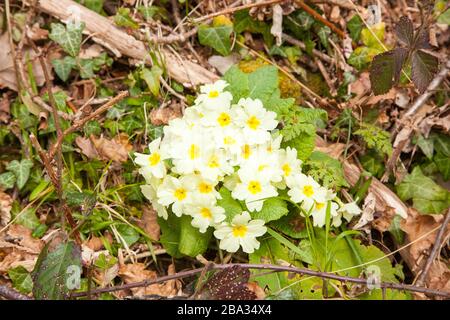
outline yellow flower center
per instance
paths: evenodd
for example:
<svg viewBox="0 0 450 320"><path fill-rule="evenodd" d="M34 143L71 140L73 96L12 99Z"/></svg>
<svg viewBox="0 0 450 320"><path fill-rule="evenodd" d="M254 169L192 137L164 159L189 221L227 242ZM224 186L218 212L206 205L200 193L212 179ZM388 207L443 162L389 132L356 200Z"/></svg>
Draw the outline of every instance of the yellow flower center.
<svg viewBox="0 0 450 320"><path fill-rule="evenodd" d="M246 235L247 231L247 228L248 227L240 225L242 226L234 226L233 229L233 236L236 237L244 237Z"/></svg>
<svg viewBox="0 0 450 320"><path fill-rule="evenodd" d="M189 151L189 158L192 160L196 159L198 156L200 149L199 147L194 144L193 143L190 147L188 153Z"/></svg>
<svg viewBox="0 0 450 320"><path fill-rule="evenodd" d="M218 168L220 165L218 157L216 155L212 155L214 156L211 156L208 162L208 166L211 168Z"/></svg>
<svg viewBox="0 0 450 320"><path fill-rule="evenodd" d="M156 152L152 154L149 157L149 162L151 166L155 166L156 165L159 163L161 158L159 153Z"/></svg>
<svg viewBox="0 0 450 320"><path fill-rule="evenodd" d="M213 90L209 92L208 97L211 98L215 98L219 96L219 92L217 90Z"/></svg>
<svg viewBox="0 0 450 320"><path fill-rule="evenodd" d="M224 127L230 124L231 120L231 118L228 114L223 112L223 114L222 112L218 118L217 117L217 122L218 122L220 126Z"/></svg>
<svg viewBox="0 0 450 320"><path fill-rule="evenodd" d="M261 184L257 181L250 181L248 185L248 191L252 194L254 195L261 192L262 191Z"/></svg>
<svg viewBox="0 0 450 320"><path fill-rule="evenodd" d="M259 119L256 117L255 116L251 116L247 121L247 125L253 130L255 130L259 127L260 123Z"/></svg>
<svg viewBox="0 0 450 320"><path fill-rule="evenodd" d="M209 184L204 182L200 182L198 186L198 191L199 189L200 193L208 193L212 192L213 188L212 185Z"/></svg>
<svg viewBox="0 0 450 320"><path fill-rule="evenodd" d="M212 216L212 214L209 208L205 208L205 207L200 210L200 212L201 216L205 218L210 219Z"/></svg>
<svg viewBox="0 0 450 320"><path fill-rule="evenodd" d="M307 185L303 187L303 194L308 197L312 197L314 193L314 190L312 186L308 185Z"/></svg>
<svg viewBox="0 0 450 320"><path fill-rule="evenodd" d="M325 203L317 203L317 201L315 205L317 210L321 210L325 205Z"/></svg>
<svg viewBox="0 0 450 320"><path fill-rule="evenodd" d="M250 145L246 144L242 147L243 151L242 149L243 158L246 159L248 159L249 158L251 154L251 150Z"/></svg>
<svg viewBox="0 0 450 320"><path fill-rule="evenodd" d="M288 165L287 163L282 166L283 173L284 171L284 176L289 176L292 170L290 166L289 167L289 163Z"/></svg>
<svg viewBox="0 0 450 320"><path fill-rule="evenodd" d="M185 199L187 195L187 191L183 188L179 188L175 190L174 194L175 198L177 198L178 201L181 201Z"/></svg>
<svg viewBox="0 0 450 320"><path fill-rule="evenodd" d="M264 170L264 169L268 167L268 165L263 164L258 166L258 171L260 172Z"/></svg>
<svg viewBox="0 0 450 320"><path fill-rule="evenodd" d="M235 143L236 141L233 137L229 136L225 136L227 137L224 137L224 144L227 145L231 145Z"/></svg>

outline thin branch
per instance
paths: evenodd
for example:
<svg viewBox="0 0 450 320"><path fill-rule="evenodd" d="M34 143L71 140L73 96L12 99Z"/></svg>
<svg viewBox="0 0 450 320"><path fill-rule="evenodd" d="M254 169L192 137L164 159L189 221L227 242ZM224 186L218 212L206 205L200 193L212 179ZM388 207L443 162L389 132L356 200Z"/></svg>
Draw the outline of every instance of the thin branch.
<svg viewBox="0 0 450 320"><path fill-rule="evenodd" d="M337 280L343 282L349 282L367 285L367 279L344 276L340 276L332 273L323 272L300 268L284 266L264 264L255 264L236 263L232 264L213 264L208 267L215 270L222 270L233 266L237 266L248 269L271 270L278 272L287 272L318 277L325 279ZM158 283L181 278L189 277L203 272L204 268L199 268L185 271L151 280L146 280L138 282L106 288L97 289L89 291L92 294L96 294L124 290L139 287L143 287ZM386 282L381 282L379 285L380 288L386 288L398 290L403 290L417 292L450 298L450 292L446 292L410 285ZM86 296L88 292L79 292L72 294L72 297L79 297Z"/></svg>
<svg viewBox="0 0 450 320"><path fill-rule="evenodd" d="M285 1L286 0L270 0L268 1L260 2L256 2L243 5L240 6L227 8L223 10L206 15L198 18L194 19L193 20L194 23L198 23L212 18L218 16L228 14L247 9L255 7L267 6Z"/></svg>
<svg viewBox="0 0 450 320"><path fill-rule="evenodd" d="M295 0L295 3L299 5L302 9L312 16L315 19L327 26L341 38L345 38L345 32L323 17L316 11L305 3L303 0Z"/></svg>
<svg viewBox="0 0 450 320"><path fill-rule="evenodd" d="M123 99L128 96L129 92L127 91L122 91L116 96L112 98L93 112L80 119L82 114L78 113L75 116L75 120L71 127L70 127L64 131L61 137L58 137L57 141L53 144L49 151L49 158L52 158L55 154L55 153L62 144L65 137L70 134L77 131L81 128L88 122L96 118L101 114L109 109L114 105Z"/></svg>
<svg viewBox="0 0 450 320"><path fill-rule="evenodd" d="M9 300L32 300L31 298L27 296L22 294L11 288L4 285L0 285L0 296L5 298Z"/></svg>
<svg viewBox="0 0 450 320"><path fill-rule="evenodd" d="M449 223L450 223L450 208L447 212L446 216L438 233L435 239L435 241L431 252L427 260L422 272L419 277L415 284L418 286L423 286L427 277L428 273L433 262L439 252L439 249L441 245L442 239L444 235Z"/></svg>
<svg viewBox="0 0 450 320"><path fill-rule="evenodd" d="M305 43L287 34L283 33L282 38L287 42L298 47L303 50L306 50L306 46ZM334 61L331 57L324 53L316 49L312 49L312 53L319 58L325 62L329 63L327 64L332 64Z"/></svg>

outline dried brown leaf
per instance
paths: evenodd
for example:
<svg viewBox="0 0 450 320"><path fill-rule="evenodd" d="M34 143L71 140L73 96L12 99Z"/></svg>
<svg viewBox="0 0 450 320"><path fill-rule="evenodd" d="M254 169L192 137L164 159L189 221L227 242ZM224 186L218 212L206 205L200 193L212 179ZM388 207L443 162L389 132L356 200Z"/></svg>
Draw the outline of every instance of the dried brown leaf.
<svg viewBox="0 0 450 320"><path fill-rule="evenodd" d="M154 126L167 125L170 120L181 117L182 115L180 106L178 105L173 104L173 105L163 108L157 108L153 109L150 113L150 121Z"/></svg>
<svg viewBox="0 0 450 320"><path fill-rule="evenodd" d="M128 136L124 134L120 134L111 140L103 137L97 138L95 136L91 135L90 139L94 146L100 158L107 161L112 160L118 162L123 162L127 161L128 157L128 152L132 150L132 147L128 140Z"/></svg>
<svg viewBox="0 0 450 320"><path fill-rule="evenodd" d="M160 227L157 221L157 215L156 211L152 208L148 206L144 206L142 207L143 213L141 219L137 222L140 227L147 233L152 240L158 241L160 237Z"/></svg>
<svg viewBox="0 0 450 320"><path fill-rule="evenodd" d="M11 197L7 194L0 190L0 226L4 226L11 221L11 209L13 201Z"/></svg>

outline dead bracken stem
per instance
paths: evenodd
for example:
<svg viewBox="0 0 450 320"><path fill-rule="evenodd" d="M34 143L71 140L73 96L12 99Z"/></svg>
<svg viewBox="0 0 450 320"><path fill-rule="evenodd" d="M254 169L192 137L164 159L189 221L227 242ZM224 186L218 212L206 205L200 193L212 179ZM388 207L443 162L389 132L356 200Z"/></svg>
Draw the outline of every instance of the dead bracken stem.
<svg viewBox="0 0 450 320"><path fill-rule="evenodd" d="M184 271L171 275L164 276L154 280L146 280L134 283L93 290L90 291L90 294L95 294L125 290L138 287L145 287L153 284L165 282L171 280L189 277L204 272L205 268L212 270L221 270L235 266L238 266L244 269L271 270L277 272L287 272L318 277L325 279L337 280L343 282L350 282L365 285L367 284L367 279L344 276L337 275L333 273L323 272L306 269L287 266L264 264L262 264L230 263L232 264L210 264L205 267ZM383 288L423 293L435 296L450 298L450 292L447 292L410 285L386 282L381 282L378 287ZM72 294L72 297L81 297L86 296L89 292L79 292Z"/></svg>

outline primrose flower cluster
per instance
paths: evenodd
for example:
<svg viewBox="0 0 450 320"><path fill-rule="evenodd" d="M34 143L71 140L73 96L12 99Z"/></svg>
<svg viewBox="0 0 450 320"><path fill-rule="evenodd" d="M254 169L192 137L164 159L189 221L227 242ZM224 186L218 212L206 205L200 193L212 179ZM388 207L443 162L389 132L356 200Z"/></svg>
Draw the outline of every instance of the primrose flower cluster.
<svg viewBox="0 0 450 320"><path fill-rule="evenodd" d="M256 238L265 234L267 230L262 219L252 219L251 213L261 211L265 200L278 195L278 190L286 189L291 201L297 203L312 216L314 225L320 227L325 226L327 203L331 201L331 217L333 226L340 226L342 217L349 221L354 215L360 214L360 208L353 203L342 204L333 192L321 186L313 178L302 173L301 168L302 161L297 158L297 150L289 147L285 149L281 148L282 136L274 130L278 124L275 113L265 109L261 101L257 99L245 98L240 99L237 104L232 104L232 94L224 90L228 85L225 81L220 80L212 84L204 85L193 106L186 109L183 117L171 120L164 128L163 138L158 138L149 144L150 154L137 154L135 160L147 183L140 188L144 195L150 202L160 217L166 219L170 213L180 217L187 214L193 218L191 224L203 234L210 227L215 228L214 235L220 242L220 248L235 253L241 246L244 252L251 253L260 246ZM227 188L234 199L242 201L247 209L233 218L231 222L226 222L226 211L216 202L222 198L218 191L221 186Z"/></svg>

